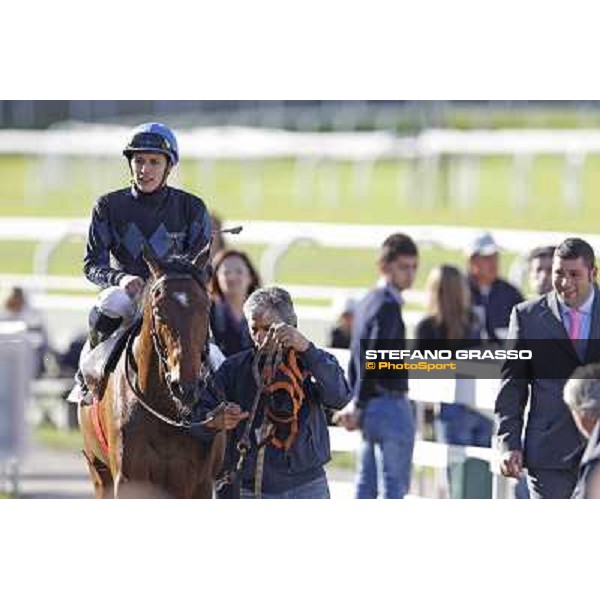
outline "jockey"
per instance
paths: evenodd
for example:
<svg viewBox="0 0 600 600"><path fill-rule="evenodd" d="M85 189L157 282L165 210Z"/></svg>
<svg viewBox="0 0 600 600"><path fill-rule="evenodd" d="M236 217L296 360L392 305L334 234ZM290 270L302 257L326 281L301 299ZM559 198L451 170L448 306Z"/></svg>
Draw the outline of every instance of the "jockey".
<svg viewBox="0 0 600 600"><path fill-rule="evenodd" d="M177 139L169 127L159 123L147 123L137 126L123 151L129 167L131 176L131 187L110 192L100 197L95 203L89 228L83 270L88 280L103 288L89 316L89 339L82 353L82 358L119 328L130 324L136 316L141 292L150 273L141 253L145 242L161 260L177 255L193 258L211 240L211 221L204 202L194 195L167 185L167 179L179 160ZM82 375L78 372L75 380L83 387ZM72 393L76 393L77 384Z"/></svg>
<svg viewBox="0 0 600 600"><path fill-rule="evenodd" d="M94 205L84 261L84 273L88 280L104 289L90 315L90 343L92 347L112 334L118 327L131 321L137 311L137 301L150 271L142 257L142 246L146 242L158 257L163 259L175 254L194 257L211 240L211 221L204 202L194 195L167 185L168 176L179 161L178 145L174 133L166 126L159 123L145 123L136 128L123 152L129 166L131 177L131 187L111 192L100 197Z"/></svg>

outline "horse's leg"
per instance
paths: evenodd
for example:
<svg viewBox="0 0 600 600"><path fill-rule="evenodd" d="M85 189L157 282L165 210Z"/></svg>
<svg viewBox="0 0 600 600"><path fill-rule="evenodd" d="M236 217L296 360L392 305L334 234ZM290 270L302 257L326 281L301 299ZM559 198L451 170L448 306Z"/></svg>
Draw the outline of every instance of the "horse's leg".
<svg viewBox="0 0 600 600"><path fill-rule="evenodd" d="M108 498L112 497L112 477L108 468L102 461L97 458L100 449L98 445L91 421L90 412L90 407L80 405L78 409L78 420L83 439L83 448L82 452L86 460L91 479L94 487L96 498Z"/></svg>
<svg viewBox="0 0 600 600"><path fill-rule="evenodd" d="M84 449L83 453L86 460L95 491L96 499L109 499L113 497L113 493L112 476L108 467L94 456L90 456Z"/></svg>

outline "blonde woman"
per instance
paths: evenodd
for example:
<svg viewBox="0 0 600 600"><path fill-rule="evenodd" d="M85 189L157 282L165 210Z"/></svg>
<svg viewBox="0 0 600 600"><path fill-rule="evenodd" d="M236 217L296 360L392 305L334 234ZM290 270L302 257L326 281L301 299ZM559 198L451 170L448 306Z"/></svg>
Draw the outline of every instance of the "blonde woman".
<svg viewBox="0 0 600 600"><path fill-rule="evenodd" d="M417 324L415 332L415 347L422 350L428 348L439 348L454 350L478 345L481 340L481 324L472 309L469 288L465 277L456 267L449 265L442 265L433 269L428 276L426 284L427 304L427 316ZM489 447L491 442L492 421L478 412L459 404L442 404L439 415L443 441L449 444Z"/></svg>

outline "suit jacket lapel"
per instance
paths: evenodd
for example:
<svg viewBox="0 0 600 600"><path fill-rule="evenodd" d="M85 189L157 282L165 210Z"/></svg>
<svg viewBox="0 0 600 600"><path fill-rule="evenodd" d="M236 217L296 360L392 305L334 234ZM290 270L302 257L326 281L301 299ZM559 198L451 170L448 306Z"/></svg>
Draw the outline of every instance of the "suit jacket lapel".
<svg viewBox="0 0 600 600"><path fill-rule="evenodd" d="M586 362L598 362L600 359L600 290L597 285L594 285L594 300L592 306L591 322L586 354Z"/></svg>

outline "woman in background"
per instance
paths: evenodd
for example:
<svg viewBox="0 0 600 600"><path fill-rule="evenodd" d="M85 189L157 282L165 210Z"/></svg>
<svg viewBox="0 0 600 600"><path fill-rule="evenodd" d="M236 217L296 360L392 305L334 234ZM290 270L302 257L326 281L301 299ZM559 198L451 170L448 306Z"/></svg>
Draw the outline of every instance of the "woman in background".
<svg viewBox="0 0 600 600"><path fill-rule="evenodd" d="M427 309L427 316L418 323L415 330L415 348L421 350L428 349L448 349L453 351L479 345L481 341L481 324L473 310L467 280L456 267L449 265L442 265L431 271L426 281ZM459 404L442 404L439 415L443 441L449 444L490 447L493 421L475 410Z"/></svg>
<svg viewBox="0 0 600 600"><path fill-rule="evenodd" d="M242 308L247 297L260 286L260 278L246 253L232 249L224 249L217 253L212 262L213 274L210 285L210 290L213 302L211 307L210 318L211 329L215 343L227 357L252 347L252 342Z"/></svg>

